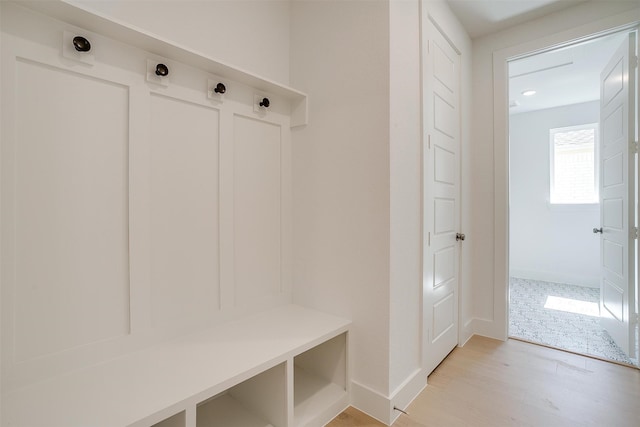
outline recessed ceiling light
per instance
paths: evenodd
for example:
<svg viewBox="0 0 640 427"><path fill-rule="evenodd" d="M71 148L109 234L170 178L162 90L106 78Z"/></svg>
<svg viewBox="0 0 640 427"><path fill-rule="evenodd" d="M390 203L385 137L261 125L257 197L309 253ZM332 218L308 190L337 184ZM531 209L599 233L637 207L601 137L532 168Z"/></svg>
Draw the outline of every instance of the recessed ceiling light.
<svg viewBox="0 0 640 427"><path fill-rule="evenodd" d="M535 90L526 90L522 92L522 95L527 96L531 96L537 93Z"/></svg>

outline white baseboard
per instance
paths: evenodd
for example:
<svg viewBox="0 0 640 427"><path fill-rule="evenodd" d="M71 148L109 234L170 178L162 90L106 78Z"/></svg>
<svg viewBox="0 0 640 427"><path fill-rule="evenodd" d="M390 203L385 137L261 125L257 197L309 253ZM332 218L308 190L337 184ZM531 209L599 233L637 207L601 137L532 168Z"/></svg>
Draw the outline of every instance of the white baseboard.
<svg viewBox="0 0 640 427"><path fill-rule="evenodd" d="M562 283L593 288L599 288L600 284L599 281L599 277L587 276L582 276L570 274L564 274L555 272L541 271L535 271L512 269L510 272L510 276L512 277L556 283Z"/></svg>
<svg viewBox="0 0 640 427"><path fill-rule="evenodd" d="M402 383L391 395L391 425L402 413L394 409L394 406L405 411L410 404L424 389L427 385L427 373L422 369L418 369Z"/></svg>
<svg viewBox="0 0 640 427"><path fill-rule="evenodd" d="M426 384L427 377L423 370L419 369L411 375L393 392L391 396L386 396L374 390L355 381L351 382L351 402L352 406L385 424L389 426L398 418L401 413L393 408L396 407L405 410L424 388Z"/></svg>
<svg viewBox="0 0 640 427"><path fill-rule="evenodd" d="M472 319L467 320L464 324L460 331L460 333L458 341L458 346L464 346L468 341L474 334L473 324L474 318L470 318Z"/></svg>
<svg viewBox="0 0 640 427"><path fill-rule="evenodd" d="M493 320L477 318L471 320L473 335L477 335L495 339L503 341L507 339L508 332L502 328Z"/></svg>
<svg viewBox="0 0 640 427"><path fill-rule="evenodd" d="M386 425L390 425L389 408L390 400L385 396L374 390L355 381L351 381L351 405L361 411L383 423Z"/></svg>

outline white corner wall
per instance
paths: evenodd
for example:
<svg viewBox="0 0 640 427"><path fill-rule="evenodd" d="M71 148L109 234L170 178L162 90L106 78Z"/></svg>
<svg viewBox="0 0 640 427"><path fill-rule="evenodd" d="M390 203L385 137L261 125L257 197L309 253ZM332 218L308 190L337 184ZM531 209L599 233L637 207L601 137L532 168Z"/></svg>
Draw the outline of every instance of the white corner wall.
<svg viewBox="0 0 640 427"><path fill-rule="evenodd" d="M186 47L222 62L285 85L289 84L289 24L290 0L217 0L213 1L179 0L150 1L144 0L64 0L134 26Z"/></svg>
<svg viewBox="0 0 640 427"><path fill-rule="evenodd" d="M421 286L422 280L421 233L421 119L420 64L420 2L416 0L391 1L389 5L390 41L390 141L389 159L390 167L390 334L389 352L390 356L389 391L391 396L402 389L409 378L420 376L421 360ZM397 402L398 407L404 407L404 402ZM425 378L418 381L427 382Z"/></svg>
<svg viewBox="0 0 640 427"><path fill-rule="evenodd" d="M600 238L591 232L600 222L599 205L549 205L550 179L550 150L549 129L599 122L599 101L584 103L518 114L510 115L510 228L510 275L516 277L594 287L599 287L599 275Z"/></svg>
<svg viewBox="0 0 640 427"><path fill-rule="evenodd" d="M592 1L572 7L506 30L473 40L473 109L472 128L473 141L470 146L472 191L471 205L466 208L473 214L472 227L474 239L471 243L471 274L473 278L473 328L475 333L500 339L506 339L506 307L507 303L506 284L506 214L507 210L506 199L506 156L502 156L506 149L506 115L494 118L494 72L494 56L507 49L515 55L522 54L607 28L612 28L637 20L640 14L637 1L618 1L596 2ZM494 152L500 154L497 164L494 158ZM505 88L507 82L501 82ZM506 112L506 100L503 108ZM496 211L496 199L499 203ZM496 250L500 259L496 259Z"/></svg>
<svg viewBox="0 0 640 427"><path fill-rule="evenodd" d="M294 234L294 302L353 319L350 359L352 380L358 391L380 398L386 397L389 386L389 274L389 220L389 8L387 0L367 1L293 1L291 14L291 85L308 94L310 99L309 126L293 130Z"/></svg>

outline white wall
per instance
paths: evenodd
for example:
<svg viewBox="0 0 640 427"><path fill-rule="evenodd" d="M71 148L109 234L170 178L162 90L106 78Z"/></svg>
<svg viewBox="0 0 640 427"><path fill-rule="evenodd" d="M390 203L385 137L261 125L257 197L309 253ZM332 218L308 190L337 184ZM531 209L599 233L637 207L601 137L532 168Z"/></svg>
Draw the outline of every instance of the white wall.
<svg viewBox="0 0 640 427"><path fill-rule="evenodd" d="M384 421L389 421L394 404L404 407L412 397L410 391L420 383L422 266L421 239L421 159L420 12L430 13L463 53L463 123L469 119L471 42L444 2L411 0L371 1L293 1L291 43L291 85L310 95L310 124L304 129L294 130L294 302L353 318L354 322L351 359L355 403ZM469 127L463 128L463 146L469 143ZM377 410L386 403L392 403L386 415ZM470 303L463 303L465 316L470 318ZM463 173L463 194L467 191L467 175Z"/></svg>
<svg viewBox="0 0 640 427"><path fill-rule="evenodd" d="M160 1L138 0L65 0L137 27L220 61L282 84L289 84L289 22L290 0L174 0Z"/></svg>
<svg viewBox="0 0 640 427"><path fill-rule="evenodd" d="M510 275L517 277L595 287L599 286L599 262L600 240L598 235L592 233L592 228L599 227L599 205L549 205L550 167L549 129L599 122L599 101L590 102L518 114L510 115L510 229Z"/></svg>
<svg viewBox="0 0 640 427"><path fill-rule="evenodd" d="M494 106L493 64L494 54L511 47L515 54L528 52L561 42L567 31L572 33L566 37L576 37L576 34L594 32L596 27L615 27L634 20L640 13L637 2L625 2L612 1L585 3L473 41L473 105L471 157L472 193L470 210L473 216L472 227L474 239L471 243L471 275L473 282L474 319L473 326L476 333L502 339L506 337L506 284L501 282L503 273L495 268L500 264L493 253L501 245L506 245L506 241L495 241L496 231L500 237L506 229L506 204L495 211L495 196L502 201L506 195L493 193L496 187L502 192L506 187L506 157L498 160L504 164L496 166L494 159L494 151L500 151L504 147L495 146L494 121ZM506 115L497 119L498 131L506 131Z"/></svg>
<svg viewBox="0 0 640 427"><path fill-rule="evenodd" d="M389 6L386 0L366 1L294 1L291 14L291 85L310 95L309 126L293 131L294 197L294 302L353 319L351 364L353 381L385 397L389 386L389 137Z"/></svg>
<svg viewBox="0 0 640 427"><path fill-rule="evenodd" d="M390 285L390 351L389 393L393 394L405 381L421 369L421 330L420 326L421 310L421 262L421 125L420 60L420 5L418 1L390 1L390 143Z"/></svg>

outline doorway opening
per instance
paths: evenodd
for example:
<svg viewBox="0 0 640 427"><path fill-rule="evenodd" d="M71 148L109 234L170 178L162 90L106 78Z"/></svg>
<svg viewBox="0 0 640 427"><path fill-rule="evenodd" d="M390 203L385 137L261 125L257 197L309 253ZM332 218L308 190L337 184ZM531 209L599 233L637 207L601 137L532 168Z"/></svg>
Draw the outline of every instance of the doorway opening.
<svg viewBox="0 0 640 427"><path fill-rule="evenodd" d="M637 67L630 67L637 56L637 31L626 30L509 61L509 318L508 333L510 337L638 367L638 327L637 240L629 236L636 235L638 198L637 149L622 140L637 141ZM618 86L627 91L627 95L618 91Z"/></svg>

